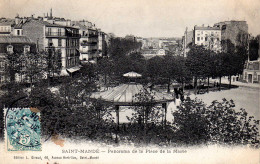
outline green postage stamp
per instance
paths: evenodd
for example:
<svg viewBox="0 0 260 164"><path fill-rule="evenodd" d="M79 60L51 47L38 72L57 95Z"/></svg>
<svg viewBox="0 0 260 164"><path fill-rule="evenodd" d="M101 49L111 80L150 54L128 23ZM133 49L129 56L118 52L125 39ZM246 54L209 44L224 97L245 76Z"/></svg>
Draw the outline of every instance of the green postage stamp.
<svg viewBox="0 0 260 164"><path fill-rule="evenodd" d="M35 108L6 108L5 111L5 127L6 133L5 138L7 145L7 150L10 151L41 151L41 141L40 143L41 135L40 116L40 112Z"/></svg>

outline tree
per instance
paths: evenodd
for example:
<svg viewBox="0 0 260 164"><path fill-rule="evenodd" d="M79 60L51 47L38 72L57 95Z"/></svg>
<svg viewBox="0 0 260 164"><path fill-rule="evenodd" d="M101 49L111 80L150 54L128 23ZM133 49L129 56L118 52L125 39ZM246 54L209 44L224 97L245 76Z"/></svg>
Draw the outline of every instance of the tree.
<svg viewBox="0 0 260 164"><path fill-rule="evenodd" d="M44 63L48 66L46 66L45 70L47 73L47 77L49 81L51 76L52 77L54 78L58 74L59 74L62 67L61 58L61 50L58 50L53 47L49 47L47 51L41 51L40 53L42 57L42 59L46 62Z"/></svg>
<svg viewBox="0 0 260 164"><path fill-rule="evenodd" d="M136 112L132 114L132 117L127 117L127 118L131 123L132 124L138 124L139 128L137 132L138 133L142 136L138 136L143 139L146 144L148 143L151 138L152 137L148 134L153 131L151 129L157 127L155 126L159 126L161 127L160 121L163 116L161 112L159 111L162 111L162 108L155 105L154 98L152 95L152 92L146 87L144 87L138 94L134 95L135 102L137 102L136 106L133 107L133 110ZM142 131L144 133L139 133ZM134 134L134 135L138 135L139 134Z"/></svg>
<svg viewBox="0 0 260 164"><path fill-rule="evenodd" d="M209 77L209 76L211 72L211 54L210 56L211 51L207 50L201 46L192 46L190 50L187 55L186 64L191 74L194 78L195 95L197 92L197 79L200 78L204 78Z"/></svg>
<svg viewBox="0 0 260 164"><path fill-rule="evenodd" d="M9 78L8 79L7 81L10 81L12 83L16 82L15 81L16 74L19 74L21 70L21 66L20 55L19 53L10 53L6 54L6 63L5 72L5 76Z"/></svg>
<svg viewBox="0 0 260 164"><path fill-rule="evenodd" d="M162 68L164 70L162 75L166 80L167 78L167 92L170 92L170 87L172 79L176 78L177 70L180 68L177 68L176 61L174 57L169 55L166 55L164 58Z"/></svg>
<svg viewBox="0 0 260 164"><path fill-rule="evenodd" d="M97 73L99 70L99 64L97 67L95 64L89 63L83 63L85 64L81 64L80 75L81 73L82 78L86 78L87 81L90 82L97 78Z"/></svg>
<svg viewBox="0 0 260 164"><path fill-rule="evenodd" d="M98 61L97 66L97 71L100 75L104 76L104 82L106 86L107 83L107 77L110 77L111 76L114 69L114 65L113 63L114 61L107 58L102 58L102 59Z"/></svg>
<svg viewBox="0 0 260 164"><path fill-rule="evenodd" d="M160 56L156 56L152 58L147 61L146 72L146 76L151 78L151 81L153 84L161 78L163 73L163 67L162 69L163 63L163 58L159 57Z"/></svg>
<svg viewBox="0 0 260 164"><path fill-rule="evenodd" d="M175 64L177 69L176 70L175 74L175 78L177 82L182 84L182 88L184 88L184 84L187 83L189 83L192 79L192 77L189 70L185 64L186 63L186 59L184 57L180 56L176 56L175 59L175 63L172 64Z"/></svg>
<svg viewBox="0 0 260 164"><path fill-rule="evenodd" d="M207 106L201 101L197 100L198 99L193 100L188 97L180 106L180 109L173 113L174 118L173 125L175 127L175 131L176 137L179 142L189 144L212 143L233 145L242 144L248 144L254 147L259 147L259 133L258 128L259 124L259 120L253 120L252 116L248 117L248 114L245 109L240 109L240 112L236 112L234 108L236 106L232 100L228 101L224 98L221 102L213 101L211 105Z"/></svg>
<svg viewBox="0 0 260 164"><path fill-rule="evenodd" d="M36 53L38 54L27 53L25 55L24 53L24 58L25 62L23 66L23 71L25 76L28 80L30 84L32 90L32 84L39 81L43 79L45 71L47 66L45 61L42 55L43 54Z"/></svg>
<svg viewBox="0 0 260 164"><path fill-rule="evenodd" d="M248 42L250 42L249 45L249 59L252 60L257 60L259 56L258 52L259 48L259 40L257 38L253 38Z"/></svg>

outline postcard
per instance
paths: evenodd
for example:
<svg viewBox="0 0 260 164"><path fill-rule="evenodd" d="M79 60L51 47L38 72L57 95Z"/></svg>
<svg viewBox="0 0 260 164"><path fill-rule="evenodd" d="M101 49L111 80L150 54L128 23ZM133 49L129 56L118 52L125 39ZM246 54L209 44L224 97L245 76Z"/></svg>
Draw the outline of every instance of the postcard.
<svg viewBox="0 0 260 164"><path fill-rule="evenodd" d="M0 163L13 164L41 164L130 163L200 163L210 164L229 163L254 164L259 162L260 135L259 131L260 115L260 28L260 1L256 0L183 0L75 0L0 0Z"/></svg>

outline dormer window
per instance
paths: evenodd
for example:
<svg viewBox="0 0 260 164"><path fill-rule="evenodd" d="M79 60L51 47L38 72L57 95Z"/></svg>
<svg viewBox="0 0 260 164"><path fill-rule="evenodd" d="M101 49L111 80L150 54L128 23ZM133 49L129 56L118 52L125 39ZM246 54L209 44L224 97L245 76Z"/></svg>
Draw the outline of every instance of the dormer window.
<svg viewBox="0 0 260 164"><path fill-rule="evenodd" d="M24 53L26 53L30 52L30 46L29 45L25 45L24 48Z"/></svg>
<svg viewBox="0 0 260 164"><path fill-rule="evenodd" d="M13 53L13 46L12 45L8 45L7 48L7 52L9 53Z"/></svg>

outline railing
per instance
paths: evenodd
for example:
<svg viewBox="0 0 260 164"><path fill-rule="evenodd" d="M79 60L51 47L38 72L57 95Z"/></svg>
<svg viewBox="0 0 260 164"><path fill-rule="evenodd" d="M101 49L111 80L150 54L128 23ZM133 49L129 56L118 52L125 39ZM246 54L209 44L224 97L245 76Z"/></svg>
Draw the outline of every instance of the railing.
<svg viewBox="0 0 260 164"><path fill-rule="evenodd" d="M86 35L81 35L82 38L91 38L98 37L98 35L96 34L84 34Z"/></svg>
<svg viewBox="0 0 260 164"><path fill-rule="evenodd" d="M98 37L98 34L89 34L88 36L91 38L92 37Z"/></svg>
<svg viewBox="0 0 260 164"><path fill-rule="evenodd" d="M46 32L46 36L66 36L66 33L62 32Z"/></svg>
<svg viewBox="0 0 260 164"><path fill-rule="evenodd" d="M61 32L46 32L46 36L53 37L51 36L57 37L61 36L62 37L66 36L69 37L80 37L80 34L69 33Z"/></svg>
<svg viewBox="0 0 260 164"><path fill-rule="evenodd" d="M97 42L85 42L80 44L82 46L93 46L97 44Z"/></svg>

